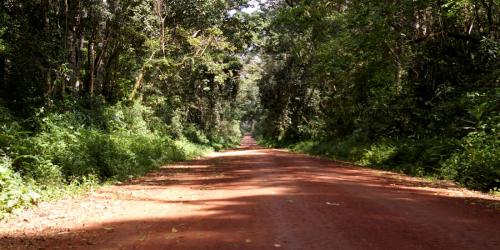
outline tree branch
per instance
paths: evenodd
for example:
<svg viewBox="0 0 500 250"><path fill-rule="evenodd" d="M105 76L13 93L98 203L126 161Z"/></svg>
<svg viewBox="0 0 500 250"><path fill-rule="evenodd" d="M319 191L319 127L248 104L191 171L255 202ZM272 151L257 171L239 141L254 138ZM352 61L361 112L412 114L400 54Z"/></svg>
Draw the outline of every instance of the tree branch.
<svg viewBox="0 0 500 250"><path fill-rule="evenodd" d="M465 35L456 33L446 32L440 32L438 33L434 33L427 35L423 37L417 38L416 39L407 41L407 43L419 43L423 41L428 39L432 39L441 35L442 35L454 38L459 40L463 40L475 43L480 43L481 40L479 38L469 35Z"/></svg>

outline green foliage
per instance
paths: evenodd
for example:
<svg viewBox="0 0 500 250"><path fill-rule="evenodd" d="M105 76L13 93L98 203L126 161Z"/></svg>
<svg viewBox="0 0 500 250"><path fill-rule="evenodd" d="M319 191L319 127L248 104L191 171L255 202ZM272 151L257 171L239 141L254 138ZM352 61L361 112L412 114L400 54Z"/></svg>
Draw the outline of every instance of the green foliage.
<svg viewBox="0 0 500 250"><path fill-rule="evenodd" d="M258 30L248 15L231 16L228 12L248 5L244 0L229 1L221 0L200 1L184 0L174 2L147 0L143 1L129 0L111 2L95 1L36 1L14 0L0 3L0 156L3 160L1 181L8 179L2 187L2 201L13 200L8 204L1 203L0 211L13 211L42 200L73 194L107 181L124 180L146 173L163 164L197 157L212 151L236 146L241 139L239 124L242 112L239 98L240 72L244 66L241 56Z"/></svg>
<svg viewBox="0 0 500 250"><path fill-rule="evenodd" d="M0 219L3 219L11 214L15 214L22 210L23 208L37 203L40 199L40 194L33 190L33 182L27 185L21 176L12 170L11 159L6 156L0 156Z"/></svg>
<svg viewBox="0 0 500 250"><path fill-rule="evenodd" d="M305 141L289 146L292 151L314 155L333 159L342 161L359 162L364 159L363 158L365 150L369 144L364 143L354 138L341 138L331 141Z"/></svg>
<svg viewBox="0 0 500 250"><path fill-rule="evenodd" d="M192 142L197 143L203 144L207 144L210 142L204 132L205 131L200 130L195 124L191 123L188 124L183 126L183 132L187 139Z"/></svg>
<svg viewBox="0 0 500 250"><path fill-rule="evenodd" d="M223 121L210 133L210 137L212 142L211 146L215 148L217 151L228 148L233 148L239 145L244 134L240 130L240 125L238 121L233 121L229 122L227 121Z"/></svg>
<svg viewBox="0 0 500 250"><path fill-rule="evenodd" d="M213 148L209 146L201 145L197 144L187 141L175 141L174 146L175 144L174 156L171 160L178 161L182 161L199 157L207 154L213 152Z"/></svg>
<svg viewBox="0 0 500 250"><path fill-rule="evenodd" d="M449 142L444 142L437 139L431 139L415 141L409 139L383 140L376 142L367 141L360 138L351 137L337 139L332 141L305 141L290 146L290 150L298 152L325 157L337 160L353 162L376 168L393 171L418 176L429 176L443 178L450 178L449 174L442 171L438 166L452 155L456 146Z"/></svg>
<svg viewBox="0 0 500 250"><path fill-rule="evenodd" d="M446 177L439 167L439 164L450 156L455 147L452 142L435 139L424 139L418 140L402 139L392 140L380 141L373 145L365 151L363 158L362 163L379 168L403 173L418 176Z"/></svg>
<svg viewBox="0 0 500 250"><path fill-rule="evenodd" d="M15 173L12 163L16 161L10 157L16 157L16 159L22 159L27 157L21 154L21 153L24 148L21 143L25 134L20 131L21 127L7 109L0 107L0 191L0 220L6 217L11 213L16 213L25 207L37 203L40 198L40 194L32 186L33 183L26 183L28 180L22 178L19 173Z"/></svg>
<svg viewBox="0 0 500 250"><path fill-rule="evenodd" d="M260 109L253 130L261 145L287 147L302 152L361 163L376 167L420 176L427 175L450 179L470 188L484 190L499 179L498 172L499 160L494 156L499 110L498 88L500 83L498 46L500 39L498 5L492 2L454 1L321 1L282 1L266 9L260 41L260 76L258 80Z"/></svg>
<svg viewBox="0 0 500 250"><path fill-rule="evenodd" d="M442 162L442 166L443 176L460 184L466 187L481 190L488 191L487 187L492 184L500 181L500 169L499 165L500 159L498 152L500 146L500 142L497 135L489 135L482 132L477 133L472 133L461 139L458 150L448 159Z"/></svg>
<svg viewBox="0 0 500 250"><path fill-rule="evenodd" d="M133 103L129 105L118 105L102 108L103 116L93 123L100 126L73 126L78 123L77 116L70 114L64 116L51 113L42 119L39 133L32 140L31 149L59 167L64 177L71 179L94 175L103 180L115 179L120 180L128 179L148 172L163 164L174 161L186 160L184 153L180 152L174 142L168 135L152 131L147 125L152 113L150 109L138 103ZM40 173L33 177L39 179L41 175L45 177L52 176L57 177L58 174L49 175L45 173ZM39 165L29 172L34 174L43 169ZM108 118L107 123L100 120Z"/></svg>
<svg viewBox="0 0 500 250"><path fill-rule="evenodd" d="M36 134L23 133L20 126L6 109L1 109L5 115L0 123L0 155L2 159L0 167L0 181L1 191L0 204L1 218L40 201L73 194L90 189L103 182L129 179L151 171L164 164L185 160L201 156L213 151L213 147L200 145L183 140L172 140L167 133L152 131L148 124L152 115L151 109L138 103L132 103L128 105L101 106L100 110L88 111L102 114L100 115L87 115L77 107L62 114L41 110L36 118L38 125Z"/></svg>
<svg viewBox="0 0 500 250"><path fill-rule="evenodd" d="M498 131L500 131L500 116L498 109L497 90L492 94L484 94L472 93L468 94L468 98L472 107L467 109L472 117L469 122L469 126L464 128L470 131L467 135L462 138L457 144L457 148L450 157L441 163L443 173L448 179L453 180L462 185L470 188L487 191L489 186L500 181L500 169L499 165L500 159L497 153L500 146L500 142L498 136Z"/></svg>

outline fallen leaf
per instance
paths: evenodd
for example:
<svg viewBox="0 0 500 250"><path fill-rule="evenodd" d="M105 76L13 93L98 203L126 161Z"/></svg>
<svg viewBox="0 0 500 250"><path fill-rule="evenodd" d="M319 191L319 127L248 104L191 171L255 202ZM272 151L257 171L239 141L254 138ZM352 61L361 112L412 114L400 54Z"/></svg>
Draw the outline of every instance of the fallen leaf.
<svg viewBox="0 0 500 250"><path fill-rule="evenodd" d="M244 242L249 243L252 241L250 239L245 239L247 240Z"/></svg>
<svg viewBox="0 0 500 250"><path fill-rule="evenodd" d="M174 229L173 227L172 232L175 233L179 232L179 230L175 228Z"/></svg>
<svg viewBox="0 0 500 250"><path fill-rule="evenodd" d="M115 229L113 228L103 228L107 231L113 231Z"/></svg>
<svg viewBox="0 0 500 250"><path fill-rule="evenodd" d="M281 247L281 246L282 245L278 244L273 245L278 248Z"/></svg>
<svg viewBox="0 0 500 250"><path fill-rule="evenodd" d="M294 201L292 200L288 200L286 201L292 203Z"/></svg>
<svg viewBox="0 0 500 250"><path fill-rule="evenodd" d="M341 204L335 203L326 202L327 205L334 205L338 206Z"/></svg>
<svg viewBox="0 0 500 250"><path fill-rule="evenodd" d="M144 238L139 239L139 241L144 241L147 236L142 237Z"/></svg>

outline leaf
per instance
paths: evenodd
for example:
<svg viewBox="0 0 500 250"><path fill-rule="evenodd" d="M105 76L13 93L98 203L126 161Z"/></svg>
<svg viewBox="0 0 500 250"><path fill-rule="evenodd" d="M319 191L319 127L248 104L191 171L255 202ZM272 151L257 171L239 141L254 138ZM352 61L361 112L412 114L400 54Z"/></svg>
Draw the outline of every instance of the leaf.
<svg viewBox="0 0 500 250"><path fill-rule="evenodd" d="M172 228L172 232L174 233L178 233L180 231L178 229L174 228Z"/></svg>
<svg viewBox="0 0 500 250"><path fill-rule="evenodd" d="M338 206L341 204L335 203L326 202L327 205L334 205Z"/></svg>
<svg viewBox="0 0 500 250"><path fill-rule="evenodd" d="M115 229L113 228L103 228L107 231L113 231Z"/></svg>
<svg viewBox="0 0 500 250"><path fill-rule="evenodd" d="M250 239L245 239L247 240L244 242L249 243L252 241Z"/></svg>
<svg viewBox="0 0 500 250"><path fill-rule="evenodd" d="M278 244L273 245L278 248L281 247L281 246L282 245Z"/></svg>
<svg viewBox="0 0 500 250"><path fill-rule="evenodd" d="M144 238L139 239L139 241L144 241L147 236L142 237Z"/></svg>
<svg viewBox="0 0 500 250"><path fill-rule="evenodd" d="M294 201L292 200L288 200L286 201L292 203Z"/></svg>

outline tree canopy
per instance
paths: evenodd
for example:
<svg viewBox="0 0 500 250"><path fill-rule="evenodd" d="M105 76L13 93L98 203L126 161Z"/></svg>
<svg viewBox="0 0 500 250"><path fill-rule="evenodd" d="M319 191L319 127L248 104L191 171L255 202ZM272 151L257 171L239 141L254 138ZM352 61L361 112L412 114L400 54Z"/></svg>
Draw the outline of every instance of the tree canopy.
<svg viewBox="0 0 500 250"><path fill-rule="evenodd" d="M266 13L268 20L261 34L262 77L258 82L260 89L261 116L255 132L270 145L293 145L298 142L320 141L306 151L370 164L414 174L430 174L451 179L472 188L485 189L493 183L500 181L500 170L495 152L498 123L498 89L500 81L499 58L499 1L363 1L321 1L277 1L268 3Z"/></svg>

